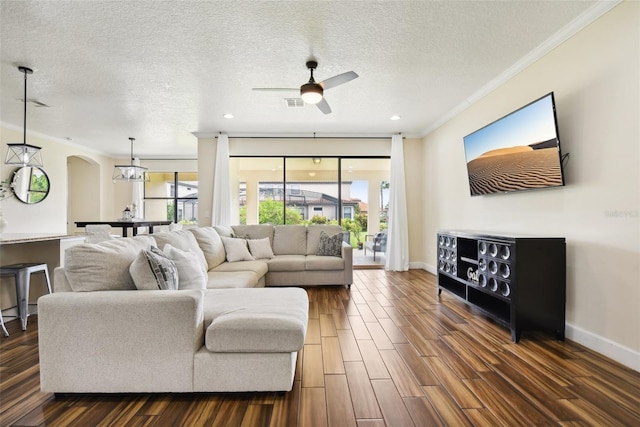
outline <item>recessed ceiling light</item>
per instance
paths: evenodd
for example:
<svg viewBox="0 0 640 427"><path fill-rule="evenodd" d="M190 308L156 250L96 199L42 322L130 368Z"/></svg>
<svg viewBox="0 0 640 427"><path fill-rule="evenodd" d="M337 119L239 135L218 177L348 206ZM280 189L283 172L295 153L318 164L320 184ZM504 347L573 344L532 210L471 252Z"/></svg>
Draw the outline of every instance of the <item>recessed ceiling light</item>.
<svg viewBox="0 0 640 427"><path fill-rule="evenodd" d="M234 115L229 113L227 113L222 116L226 119L233 119L234 117Z"/></svg>
<svg viewBox="0 0 640 427"><path fill-rule="evenodd" d="M400 120L400 116L398 115L394 115L390 117L390 121L391 120L395 121Z"/></svg>

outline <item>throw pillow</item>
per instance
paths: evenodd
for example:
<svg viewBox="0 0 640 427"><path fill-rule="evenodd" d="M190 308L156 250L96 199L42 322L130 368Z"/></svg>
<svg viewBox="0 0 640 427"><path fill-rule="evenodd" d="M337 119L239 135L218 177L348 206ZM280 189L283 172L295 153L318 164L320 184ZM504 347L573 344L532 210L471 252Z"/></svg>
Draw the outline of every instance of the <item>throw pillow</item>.
<svg viewBox="0 0 640 427"><path fill-rule="evenodd" d="M216 231L221 237L231 237L231 238L235 237L234 231L232 227L230 226L214 225L213 227Z"/></svg>
<svg viewBox="0 0 640 427"><path fill-rule="evenodd" d="M225 249L220 236L213 227L195 227L188 229L195 237L199 246L204 254L208 267L210 270L225 262L226 258Z"/></svg>
<svg viewBox="0 0 640 427"><path fill-rule="evenodd" d="M132 290L136 289L135 285L129 272L129 267L142 249L147 249L156 243L152 237L140 236L114 239L97 244L81 244L69 247L65 252L65 271L69 284L73 291Z"/></svg>
<svg viewBox="0 0 640 427"><path fill-rule="evenodd" d="M332 256L341 257L342 252L343 233L338 233L334 235L330 236L326 233L323 230L320 235L320 240L318 248L316 255L321 256Z"/></svg>
<svg viewBox="0 0 640 427"><path fill-rule="evenodd" d="M307 226L307 242L306 255L315 255L318 250L320 238L320 235L323 231L329 235L333 235L337 233L344 232L341 227L337 225L315 224L311 224Z"/></svg>
<svg viewBox="0 0 640 427"><path fill-rule="evenodd" d="M268 237L261 239L251 239L247 240L249 247L250 252L255 259L270 259L274 257L270 242L270 239Z"/></svg>
<svg viewBox="0 0 640 427"><path fill-rule="evenodd" d="M164 254L157 247L153 246L148 250L142 249L129 268L130 273L135 285L138 290L174 290L178 289L178 272L175 263Z"/></svg>
<svg viewBox="0 0 640 427"><path fill-rule="evenodd" d="M226 258L228 262L246 261L255 260L255 259L250 253L247 247L247 243L245 239L232 238L226 237L221 237L222 241L225 248L226 254Z"/></svg>
<svg viewBox="0 0 640 427"><path fill-rule="evenodd" d="M206 289L207 281L207 273L203 270L196 253L190 251L186 251L176 248L169 244L166 244L163 251L166 256L173 261L177 269L178 275L178 289L182 290L187 289L197 289L199 290Z"/></svg>
<svg viewBox="0 0 640 427"><path fill-rule="evenodd" d="M199 259L202 264L206 272L209 269L206 258L195 237L192 233L186 230L179 230L181 231L176 231L157 233L151 235L157 243L157 247L163 250L166 244L170 244L174 247L183 250L188 250L197 254Z"/></svg>

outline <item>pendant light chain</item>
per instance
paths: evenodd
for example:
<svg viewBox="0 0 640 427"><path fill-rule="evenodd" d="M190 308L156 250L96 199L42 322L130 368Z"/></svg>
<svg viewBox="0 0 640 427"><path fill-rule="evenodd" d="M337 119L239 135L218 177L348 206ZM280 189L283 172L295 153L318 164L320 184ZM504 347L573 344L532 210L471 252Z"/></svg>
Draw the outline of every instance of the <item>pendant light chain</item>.
<svg viewBox="0 0 640 427"><path fill-rule="evenodd" d="M23 71L24 75L24 95L23 122L23 144L27 145L26 144L26 128L27 106L27 79L28 69L23 67L20 67L21 71Z"/></svg>

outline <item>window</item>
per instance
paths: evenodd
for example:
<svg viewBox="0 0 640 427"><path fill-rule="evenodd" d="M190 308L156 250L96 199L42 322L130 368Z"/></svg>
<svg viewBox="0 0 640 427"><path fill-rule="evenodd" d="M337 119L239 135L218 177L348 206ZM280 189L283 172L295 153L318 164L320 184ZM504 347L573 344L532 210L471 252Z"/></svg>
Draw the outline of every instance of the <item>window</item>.
<svg viewBox="0 0 640 427"><path fill-rule="evenodd" d="M196 225L198 220L198 177L196 172L149 172L150 181L145 183L144 200L145 218L151 220L168 220L187 225Z"/></svg>
<svg viewBox="0 0 640 427"><path fill-rule="evenodd" d="M259 157L231 156L230 161L231 172L230 177L237 200L233 202L241 224L296 224L322 221L341 225L343 218L352 221L357 219L363 235L377 232L385 225L388 200L388 190L389 168L389 157L360 158L356 157ZM367 220L371 214L371 222Z"/></svg>
<svg viewBox="0 0 640 427"><path fill-rule="evenodd" d="M348 219L353 219L353 206L343 206L343 218Z"/></svg>

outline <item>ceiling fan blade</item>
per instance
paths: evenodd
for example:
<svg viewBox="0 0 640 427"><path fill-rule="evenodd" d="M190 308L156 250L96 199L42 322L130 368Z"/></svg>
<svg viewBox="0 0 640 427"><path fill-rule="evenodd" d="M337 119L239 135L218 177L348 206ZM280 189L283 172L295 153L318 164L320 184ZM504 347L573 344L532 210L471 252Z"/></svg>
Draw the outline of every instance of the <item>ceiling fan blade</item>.
<svg viewBox="0 0 640 427"><path fill-rule="evenodd" d="M332 77L325 80L319 83L323 88L325 90L329 89L334 87L348 82L358 77L358 74L352 71L350 71Z"/></svg>
<svg viewBox="0 0 640 427"><path fill-rule="evenodd" d="M325 98L322 98L321 101L316 104L316 105L319 109L321 111L325 114L330 114L332 111L330 107Z"/></svg>
<svg viewBox="0 0 640 427"><path fill-rule="evenodd" d="M301 89L297 88L271 88L260 87L256 88L252 88L253 91L285 91L289 92L294 91L298 91Z"/></svg>

